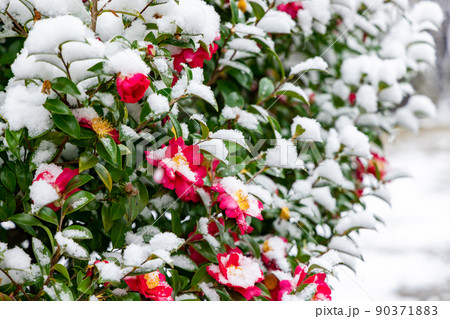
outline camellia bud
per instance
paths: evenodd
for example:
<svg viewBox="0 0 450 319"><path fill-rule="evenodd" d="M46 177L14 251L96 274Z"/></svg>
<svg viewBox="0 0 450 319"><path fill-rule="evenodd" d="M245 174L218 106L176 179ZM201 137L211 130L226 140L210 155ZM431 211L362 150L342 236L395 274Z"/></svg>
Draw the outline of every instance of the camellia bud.
<svg viewBox="0 0 450 319"><path fill-rule="evenodd" d="M153 45L148 45L147 50L147 54L148 56L153 57L156 55L156 51Z"/></svg>

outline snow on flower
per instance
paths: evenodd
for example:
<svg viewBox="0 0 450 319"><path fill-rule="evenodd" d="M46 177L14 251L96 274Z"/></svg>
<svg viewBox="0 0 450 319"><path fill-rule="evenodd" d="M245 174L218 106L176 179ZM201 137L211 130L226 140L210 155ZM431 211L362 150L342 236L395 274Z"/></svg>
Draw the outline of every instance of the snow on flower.
<svg viewBox="0 0 450 319"><path fill-rule="evenodd" d="M278 271L273 272L275 278L272 277L273 284L270 287L274 289L269 289L273 300L281 301L282 300L287 300L289 294L302 285L307 285L306 290L309 287L315 288L312 293L310 300L315 301L331 301L331 290L325 281L326 277L326 273L318 273L308 277L305 269L300 266L297 266L293 277L289 274Z"/></svg>
<svg viewBox="0 0 450 319"><path fill-rule="evenodd" d="M124 279L130 290L138 292L147 298L152 300L159 301L174 301L171 295L173 290L170 286L166 281L166 276L158 271L153 272L142 275L125 277Z"/></svg>
<svg viewBox="0 0 450 319"><path fill-rule="evenodd" d="M217 200L221 209L225 210L225 214L230 218L235 218L241 234L249 233L254 229L246 223L246 216L254 217L260 220L263 220L261 213L263 209L263 204L252 195L250 194L246 185L235 177L225 177L218 183L212 186L211 189L219 194Z"/></svg>
<svg viewBox="0 0 450 319"><path fill-rule="evenodd" d="M285 12L289 14L292 18L292 19L296 19L297 18L297 14L299 10L303 9L302 2L300 1L294 1L296 2L291 2L280 4L277 6L277 10Z"/></svg>
<svg viewBox="0 0 450 319"><path fill-rule="evenodd" d="M66 168L62 169L54 164L41 164L36 171L34 180L30 188L30 197L33 201L36 208L39 208L46 205L55 211L59 210L61 206L60 200L65 192L66 186L73 177L79 174L78 169L74 169ZM75 188L65 195L64 199L81 189Z"/></svg>
<svg viewBox="0 0 450 319"><path fill-rule="evenodd" d="M181 136L180 138L170 140L168 146L162 145L161 149L154 151L146 151L146 157L148 162L157 168L153 175L155 182L162 185L166 188L174 190L179 198L184 201L189 201L198 202L199 196L195 191L195 187L202 187L204 183L203 180L207 173L206 169L202 165L204 156L199 151L199 147L196 145L186 146Z"/></svg>
<svg viewBox="0 0 450 319"><path fill-rule="evenodd" d="M264 279L263 273L257 262L248 257L244 256L242 252L237 248L229 250L227 253L217 255L219 265L212 264L207 267L207 273L220 283L231 288L244 296L248 300L258 296L262 293L260 289L254 285Z"/></svg>
<svg viewBox="0 0 450 319"><path fill-rule="evenodd" d="M261 248L261 258L265 266L270 270L281 270L285 272L290 272L290 267L287 258L286 259L287 254L288 242L286 238L277 236L273 236L266 239L263 244Z"/></svg>

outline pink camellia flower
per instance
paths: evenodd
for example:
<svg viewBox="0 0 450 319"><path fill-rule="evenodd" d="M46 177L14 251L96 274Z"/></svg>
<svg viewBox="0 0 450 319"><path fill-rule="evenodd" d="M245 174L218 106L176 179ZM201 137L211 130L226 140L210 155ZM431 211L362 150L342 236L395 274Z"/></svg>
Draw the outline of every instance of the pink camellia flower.
<svg viewBox="0 0 450 319"><path fill-rule="evenodd" d="M150 81L146 75L142 74L136 74L132 76L128 77L124 77L119 74L116 81L117 91L123 102L128 103L137 103L141 99L142 99L150 84Z"/></svg>
<svg viewBox="0 0 450 319"><path fill-rule="evenodd" d="M162 185L170 190L174 190L179 198L184 201L189 201L198 202L200 198L196 192L194 187L201 187L204 185L203 178L208 174L206 169L202 164L205 157L199 151L199 147L196 145L186 146L181 136L180 138L170 140L168 146L162 145L161 149L154 151L146 151L146 158L149 163L157 168L153 175L155 182Z"/></svg>
<svg viewBox="0 0 450 319"><path fill-rule="evenodd" d="M237 248L229 250L227 253L217 255L219 265L212 264L207 267L207 273L220 283L230 288L243 295L248 300L258 296L262 293L260 289L254 285L264 279L263 273L257 262L248 257L244 256L241 250Z"/></svg>
<svg viewBox="0 0 450 319"><path fill-rule="evenodd" d="M272 236L265 240L261 248L261 259L268 270L275 270L290 271L290 267L288 261L286 257L287 253L288 242L286 238L279 236Z"/></svg>
<svg viewBox="0 0 450 319"><path fill-rule="evenodd" d="M248 193L246 185L235 177L226 177L221 179L219 183L212 186L211 189L219 193L217 200L221 209L225 210L225 214L230 218L235 218L241 234L252 232L253 228L247 224L245 217L248 216L254 217L260 220L264 220L260 212L263 210L263 204L252 195Z"/></svg>
<svg viewBox="0 0 450 319"><path fill-rule="evenodd" d="M59 210L61 206L60 200L65 192L67 185L72 178L79 174L79 170L67 168L62 169L54 164L43 164L36 170L36 175L30 188L30 196L34 203L41 207L45 205L55 211ZM68 198L68 197L81 189L76 188L65 194L64 199Z"/></svg>
<svg viewBox="0 0 450 319"><path fill-rule="evenodd" d="M306 278L307 273L304 267L297 266L295 270L294 277L291 279L284 279L287 276L284 273L283 279L278 282L278 284L275 289L270 289L272 300L281 301L285 295L291 293L293 290L302 285L315 285L316 287L313 297L310 299L313 301L331 301L331 290L328 285L325 281L326 277L326 273L318 273Z"/></svg>
<svg viewBox="0 0 450 319"><path fill-rule="evenodd" d="M173 290L171 286L167 283L164 275L158 271L155 271L144 275L142 275L125 277L124 279L130 290L138 292L146 297L146 298L157 301L174 301L171 295Z"/></svg>
<svg viewBox="0 0 450 319"><path fill-rule="evenodd" d="M297 14L299 10L303 9L303 7L301 1L297 1L295 2L290 2L285 4L281 4L277 6L277 10L285 12L289 14L292 18L292 19L296 19L297 18Z"/></svg>
<svg viewBox="0 0 450 319"><path fill-rule="evenodd" d="M209 47L209 52L205 49L203 47L199 47L195 52L191 49L183 49L178 53L172 56L174 60L173 63L175 71L181 72L183 68L181 63L187 63L190 67L194 68L198 67L202 68L204 65L204 60L211 60L213 55L217 52L218 46L216 43L212 43ZM220 35L217 39L216 40L220 39Z"/></svg>

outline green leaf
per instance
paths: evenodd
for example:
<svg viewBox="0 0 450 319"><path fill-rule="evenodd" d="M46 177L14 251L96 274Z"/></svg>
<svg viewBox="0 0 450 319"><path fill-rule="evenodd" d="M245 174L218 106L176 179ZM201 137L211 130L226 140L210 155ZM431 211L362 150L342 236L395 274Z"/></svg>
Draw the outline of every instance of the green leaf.
<svg viewBox="0 0 450 319"><path fill-rule="evenodd" d="M51 261L51 254L48 248L44 246L42 242L37 238L32 238L32 246L34 254L39 265L41 269L42 274L47 275L48 275L50 271Z"/></svg>
<svg viewBox="0 0 450 319"><path fill-rule="evenodd" d="M9 220L21 226L42 226L42 224L38 219L31 215L22 213L23 214L17 214L10 217Z"/></svg>
<svg viewBox="0 0 450 319"><path fill-rule="evenodd" d="M217 263L217 258L216 253L215 253L207 242L202 241L200 242L195 242L189 243L197 252L207 259L213 262Z"/></svg>
<svg viewBox="0 0 450 319"><path fill-rule="evenodd" d="M113 165L119 167L121 166L121 154L120 150L117 146L113 139L109 136L100 139L101 143L97 143L96 149L98 153L104 160Z"/></svg>
<svg viewBox="0 0 450 319"><path fill-rule="evenodd" d="M270 293L266 286L264 284L260 283L256 283L255 286L261 289L261 295L259 296L265 297L269 299L271 299L272 298Z"/></svg>
<svg viewBox="0 0 450 319"><path fill-rule="evenodd" d="M43 106L46 109L52 113L54 113L64 115L72 115L71 111L70 110L67 106L67 105L62 102L61 100L57 99L47 99L47 100Z"/></svg>
<svg viewBox="0 0 450 319"><path fill-rule="evenodd" d="M244 235L243 237L248 244L251 251L253 255L257 258L261 257L260 256L260 247L259 245L253 237L248 235Z"/></svg>
<svg viewBox="0 0 450 319"><path fill-rule="evenodd" d="M79 163L79 171L80 173L85 170L89 169L93 167L97 164L98 160L98 158L91 153L87 152L83 152L80 156Z"/></svg>
<svg viewBox="0 0 450 319"><path fill-rule="evenodd" d="M64 77L60 77L55 79L52 83L52 88L57 91L72 95L79 95L81 94L77 87L70 79Z"/></svg>
<svg viewBox="0 0 450 319"><path fill-rule="evenodd" d="M265 11L258 2L250 0L249 1L249 2L253 10L253 12L258 21L265 15Z"/></svg>
<svg viewBox="0 0 450 319"><path fill-rule="evenodd" d="M191 283L191 289L195 288L198 284L206 279L208 275L207 272L206 267L209 265L207 264L206 264L202 266L197 270L192 278Z"/></svg>
<svg viewBox="0 0 450 319"><path fill-rule="evenodd" d="M83 226L77 225L73 225L65 228L62 233L65 237L73 239L91 239L94 237L93 236L90 230Z"/></svg>
<svg viewBox="0 0 450 319"><path fill-rule="evenodd" d="M75 138L80 138L81 133L81 129L79 124L76 119L73 115L61 115L53 112L52 117L54 122L56 126L64 132L71 136Z"/></svg>
<svg viewBox="0 0 450 319"><path fill-rule="evenodd" d="M18 141L10 130L5 130L5 138L11 152L13 153L16 158L20 159L20 145L19 147L20 142Z"/></svg>
<svg viewBox="0 0 450 319"><path fill-rule="evenodd" d="M78 174L71 179L67 185L65 191L66 194L71 192L73 190L82 186L94 178L90 175L82 174Z"/></svg>
<svg viewBox="0 0 450 319"><path fill-rule="evenodd" d="M63 211L65 215L67 215L74 212L79 210L85 206L90 202L95 199L95 195L86 191L78 191L70 196L67 200L64 201L63 207Z"/></svg>
<svg viewBox="0 0 450 319"><path fill-rule="evenodd" d="M269 78L265 77L264 77L259 81L258 96L259 100L262 100L266 98L272 94L274 92L275 88L273 83Z"/></svg>
<svg viewBox="0 0 450 319"><path fill-rule="evenodd" d="M56 214L51 208L44 206L46 207L41 208L39 211L36 216L42 220L43 220L57 226L59 225L58 223L58 219Z"/></svg>
<svg viewBox="0 0 450 319"><path fill-rule="evenodd" d="M61 264L57 264L53 266L53 269L57 271L63 275L68 281L68 282L72 281L70 280L70 276L67 269Z"/></svg>
<svg viewBox="0 0 450 319"><path fill-rule="evenodd" d="M310 105L309 100L309 98L305 92L299 87L291 83L287 83L281 87L276 93L276 95L283 95L294 98L298 99L304 103L308 105Z"/></svg>
<svg viewBox="0 0 450 319"><path fill-rule="evenodd" d="M231 21L233 25L237 24L239 15L239 10L236 4L235 0L230 0L230 5L231 9L232 17Z"/></svg>
<svg viewBox="0 0 450 319"><path fill-rule="evenodd" d="M181 236L182 232L181 226L180 211L176 211L172 209L171 212L172 231L175 234L179 237Z"/></svg>
<svg viewBox="0 0 450 319"><path fill-rule="evenodd" d="M77 286L77 290L82 293L89 295L94 293L95 286L92 282L92 278L90 277L86 277L80 281Z"/></svg>
<svg viewBox="0 0 450 319"><path fill-rule="evenodd" d="M0 180L5 187L11 192L14 193L16 188L17 183L16 182L16 176L14 172L7 166L4 166L0 168Z"/></svg>
<svg viewBox="0 0 450 319"><path fill-rule="evenodd" d="M178 121L175 116L171 113L168 114L168 115L174 128L176 136L176 138L182 137L183 136L181 127Z"/></svg>
<svg viewBox="0 0 450 319"><path fill-rule="evenodd" d="M124 243L124 235L127 231L128 230L127 223L124 218L119 218L121 219L116 220L113 225L111 229L111 239L113 247L114 248L120 248Z"/></svg>
<svg viewBox="0 0 450 319"><path fill-rule="evenodd" d="M110 230L114 222L111 215L112 215L112 206L109 206L103 205L101 213L103 225L104 230L107 232Z"/></svg>
<svg viewBox="0 0 450 319"><path fill-rule="evenodd" d="M277 120L273 117L271 116L269 116L267 117L272 128L274 132L277 131L280 133L281 133L281 127Z"/></svg>
<svg viewBox="0 0 450 319"><path fill-rule="evenodd" d="M108 170L102 165L98 163L99 164L96 164L94 168L97 173L104 184L111 193L112 187L112 178Z"/></svg>

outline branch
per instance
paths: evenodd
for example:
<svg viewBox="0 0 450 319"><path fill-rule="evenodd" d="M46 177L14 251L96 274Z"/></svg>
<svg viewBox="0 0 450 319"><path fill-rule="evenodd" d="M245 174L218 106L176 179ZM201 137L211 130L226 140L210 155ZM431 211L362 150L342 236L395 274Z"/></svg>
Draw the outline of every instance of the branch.
<svg viewBox="0 0 450 319"><path fill-rule="evenodd" d="M91 29L95 34L96 30L98 14L98 0L94 0L92 1L91 14Z"/></svg>
<svg viewBox="0 0 450 319"><path fill-rule="evenodd" d="M11 282L12 283L23 293L28 300L32 300L31 299L27 293L23 290L22 286L16 283L13 279L8 273L8 272L0 268L0 272L1 270L8 278Z"/></svg>

